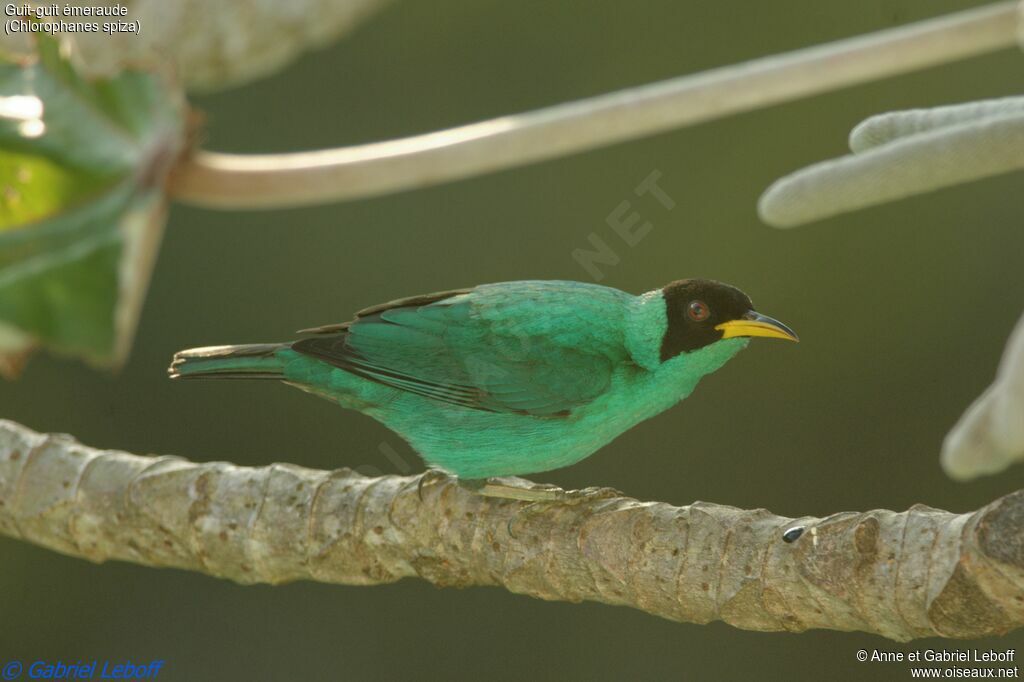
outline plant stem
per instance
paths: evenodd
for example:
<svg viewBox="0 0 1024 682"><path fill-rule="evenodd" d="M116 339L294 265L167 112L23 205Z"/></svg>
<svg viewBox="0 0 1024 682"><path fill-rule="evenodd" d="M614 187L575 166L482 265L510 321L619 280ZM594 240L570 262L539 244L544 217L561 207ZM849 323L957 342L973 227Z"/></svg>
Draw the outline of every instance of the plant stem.
<svg viewBox="0 0 1024 682"><path fill-rule="evenodd" d="M1015 45L1018 38L1018 8L1016 2L1003 2L895 28L537 110L403 139L309 152L266 155L237 155L198 151L183 160L172 179L171 195L179 201L207 207L236 210L281 208L363 198L438 184L588 150L810 95L962 59Z"/></svg>

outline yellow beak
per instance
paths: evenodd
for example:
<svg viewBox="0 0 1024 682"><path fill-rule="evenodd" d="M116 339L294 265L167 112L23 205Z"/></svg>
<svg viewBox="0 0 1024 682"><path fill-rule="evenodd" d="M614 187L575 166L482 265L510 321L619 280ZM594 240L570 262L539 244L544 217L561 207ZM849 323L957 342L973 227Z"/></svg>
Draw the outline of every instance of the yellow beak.
<svg viewBox="0 0 1024 682"><path fill-rule="evenodd" d="M716 325L715 329L723 332L723 339L742 337L758 337L775 338L799 342L799 338L794 331L784 324L772 318L750 310L741 318Z"/></svg>

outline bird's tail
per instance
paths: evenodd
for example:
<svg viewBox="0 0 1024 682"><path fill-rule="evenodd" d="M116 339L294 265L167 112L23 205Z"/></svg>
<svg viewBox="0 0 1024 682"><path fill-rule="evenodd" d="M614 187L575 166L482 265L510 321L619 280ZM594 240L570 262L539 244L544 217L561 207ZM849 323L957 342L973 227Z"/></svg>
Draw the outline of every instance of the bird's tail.
<svg viewBox="0 0 1024 682"><path fill-rule="evenodd" d="M184 350L175 354L168 371L170 377L176 379L208 378L215 379L229 378L234 379L281 379L283 375L283 363L277 356L277 352L288 347L288 344L245 344L237 345L203 347Z"/></svg>

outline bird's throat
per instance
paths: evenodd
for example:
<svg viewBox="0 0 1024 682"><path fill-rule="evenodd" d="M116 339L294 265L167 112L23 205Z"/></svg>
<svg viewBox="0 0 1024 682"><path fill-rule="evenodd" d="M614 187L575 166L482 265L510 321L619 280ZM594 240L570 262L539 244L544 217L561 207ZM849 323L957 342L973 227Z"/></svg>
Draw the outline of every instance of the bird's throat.
<svg viewBox="0 0 1024 682"><path fill-rule="evenodd" d="M691 352L683 353L664 362L654 374L655 378L653 390L665 393L666 399L671 395L677 400L685 398L692 392L701 378L718 370L747 345L749 340L744 338L737 338L719 341Z"/></svg>

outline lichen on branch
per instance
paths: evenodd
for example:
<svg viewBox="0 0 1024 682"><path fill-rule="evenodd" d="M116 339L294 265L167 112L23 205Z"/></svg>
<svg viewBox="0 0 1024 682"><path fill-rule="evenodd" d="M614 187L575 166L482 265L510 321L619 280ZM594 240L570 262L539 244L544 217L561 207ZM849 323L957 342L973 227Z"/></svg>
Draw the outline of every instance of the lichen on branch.
<svg viewBox="0 0 1024 682"><path fill-rule="evenodd" d="M600 494L580 495L574 503L530 503L482 496L449 479L391 476L368 478L347 470L319 471L282 463L253 469L220 462L198 464L175 457L141 456L86 447L66 436L42 435L9 421L0 421L0 533L95 562L113 559L196 571L246 584L305 580L365 586L416 576L439 586L491 585L543 599L577 602L587 600L632 607L672 620L699 623L721 620L744 629L801 631L812 628L870 631L899 641L928 636L967 638L1003 633L1024 624L1024 492L1012 493L973 513L959 515L919 505L903 513L880 510L801 519L701 502L682 507Z"/></svg>

